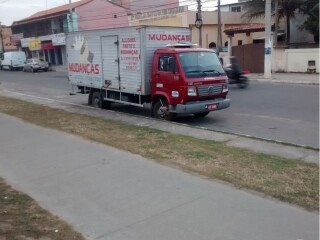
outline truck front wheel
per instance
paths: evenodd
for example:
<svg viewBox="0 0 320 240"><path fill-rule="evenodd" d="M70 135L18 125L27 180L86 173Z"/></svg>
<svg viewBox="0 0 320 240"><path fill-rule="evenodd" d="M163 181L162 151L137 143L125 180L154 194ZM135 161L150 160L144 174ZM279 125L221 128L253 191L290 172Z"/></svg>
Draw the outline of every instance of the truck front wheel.
<svg viewBox="0 0 320 240"><path fill-rule="evenodd" d="M159 99L153 106L153 116L158 119L160 119L169 120L169 121L173 119L175 115L174 114L169 112L169 106L168 101L163 99Z"/></svg>

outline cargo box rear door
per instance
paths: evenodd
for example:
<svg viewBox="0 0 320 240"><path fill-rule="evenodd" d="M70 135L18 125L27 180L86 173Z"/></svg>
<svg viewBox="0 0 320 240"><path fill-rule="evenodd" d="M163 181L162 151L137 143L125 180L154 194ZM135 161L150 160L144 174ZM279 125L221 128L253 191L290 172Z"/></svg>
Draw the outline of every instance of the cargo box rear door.
<svg viewBox="0 0 320 240"><path fill-rule="evenodd" d="M118 40L118 36L103 36L102 38L101 36L102 52L102 70L104 82L105 87L108 88L113 89L117 89L117 91L120 87L119 66L118 45L119 45Z"/></svg>

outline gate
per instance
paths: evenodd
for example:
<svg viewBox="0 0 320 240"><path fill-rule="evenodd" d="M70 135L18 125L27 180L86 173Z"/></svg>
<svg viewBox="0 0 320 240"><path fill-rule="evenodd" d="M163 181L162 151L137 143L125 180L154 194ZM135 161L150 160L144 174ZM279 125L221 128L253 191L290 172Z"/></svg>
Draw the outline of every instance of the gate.
<svg viewBox="0 0 320 240"><path fill-rule="evenodd" d="M263 73L264 71L264 43L258 43L256 44L250 44L232 47L232 55L236 57L238 60L242 69L244 70L248 70L253 73Z"/></svg>

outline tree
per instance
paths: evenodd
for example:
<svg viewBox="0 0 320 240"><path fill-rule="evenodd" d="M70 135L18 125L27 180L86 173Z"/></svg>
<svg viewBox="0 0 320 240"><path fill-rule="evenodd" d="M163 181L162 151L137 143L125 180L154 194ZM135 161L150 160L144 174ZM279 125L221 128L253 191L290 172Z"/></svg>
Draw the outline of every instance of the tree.
<svg viewBox="0 0 320 240"><path fill-rule="evenodd" d="M279 19L284 18L286 19L286 32L287 34L286 41L288 45L290 42L290 19L295 17L297 10L301 10L302 6L305 6L305 2L311 0L278 0L278 15ZM265 1L263 0L251 0L253 1L249 1L244 4L244 9L245 13L241 16L250 20L255 18L264 17L265 15ZM275 9L275 0L272 0L271 5L272 11L274 15Z"/></svg>
<svg viewBox="0 0 320 240"><path fill-rule="evenodd" d="M304 14L309 16L307 18L301 27L302 29L306 29L307 30L312 34L314 35L314 39L317 44L319 41L319 4L318 0L309 0L308 2L307 0L302 8L303 15Z"/></svg>

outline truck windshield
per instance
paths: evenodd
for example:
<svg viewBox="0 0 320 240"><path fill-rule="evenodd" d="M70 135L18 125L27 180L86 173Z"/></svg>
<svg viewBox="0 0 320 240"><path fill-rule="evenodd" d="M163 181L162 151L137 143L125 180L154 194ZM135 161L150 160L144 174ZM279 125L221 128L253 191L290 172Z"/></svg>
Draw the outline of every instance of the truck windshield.
<svg viewBox="0 0 320 240"><path fill-rule="evenodd" d="M184 72L187 78L194 78L203 77L216 76L225 75L225 73L218 58L216 54L212 52L185 52L179 54L179 58Z"/></svg>

